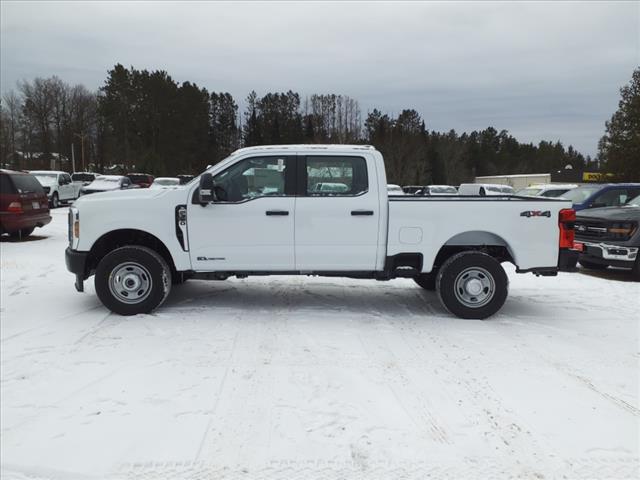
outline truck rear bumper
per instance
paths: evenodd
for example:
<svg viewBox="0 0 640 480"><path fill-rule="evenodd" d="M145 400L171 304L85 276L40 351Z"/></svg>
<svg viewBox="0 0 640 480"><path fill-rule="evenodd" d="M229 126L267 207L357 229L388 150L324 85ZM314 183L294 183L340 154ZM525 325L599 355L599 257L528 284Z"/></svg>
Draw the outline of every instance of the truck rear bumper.
<svg viewBox="0 0 640 480"><path fill-rule="evenodd" d="M558 265L558 271L575 271L575 266L580 252L570 249L564 248L559 250Z"/></svg>
<svg viewBox="0 0 640 480"><path fill-rule="evenodd" d="M65 263L68 271L75 274L76 278L75 287L78 292L84 292L83 283L87 277L86 270L86 265L88 254L88 252L75 251L68 247L65 252Z"/></svg>

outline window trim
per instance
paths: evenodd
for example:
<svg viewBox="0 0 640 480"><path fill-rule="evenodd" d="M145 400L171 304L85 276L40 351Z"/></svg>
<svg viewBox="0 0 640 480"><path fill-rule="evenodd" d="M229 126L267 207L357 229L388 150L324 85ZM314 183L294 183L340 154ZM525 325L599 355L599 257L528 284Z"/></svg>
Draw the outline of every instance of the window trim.
<svg viewBox="0 0 640 480"><path fill-rule="evenodd" d="M369 168L366 157L360 155L338 154L323 155L321 154L314 154L312 155L301 155L298 157L297 196L307 198L353 198L365 195L370 192L369 172ZM356 194L332 193L310 195L307 190L308 185L307 162L309 158L345 158L360 159L364 161L367 186L365 190Z"/></svg>

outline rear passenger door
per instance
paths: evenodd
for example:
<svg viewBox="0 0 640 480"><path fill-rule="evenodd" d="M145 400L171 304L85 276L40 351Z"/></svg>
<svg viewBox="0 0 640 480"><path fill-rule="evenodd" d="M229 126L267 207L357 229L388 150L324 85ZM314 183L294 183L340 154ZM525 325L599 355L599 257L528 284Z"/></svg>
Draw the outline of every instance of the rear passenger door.
<svg viewBox="0 0 640 480"><path fill-rule="evenodd" d="M375 269L380 211L378 190L374 175L369 174L373 165L372 159L360 156L344 155L319 155L298 157L298 192L295 209L295 255L296 271L371 271Z"/></svg>

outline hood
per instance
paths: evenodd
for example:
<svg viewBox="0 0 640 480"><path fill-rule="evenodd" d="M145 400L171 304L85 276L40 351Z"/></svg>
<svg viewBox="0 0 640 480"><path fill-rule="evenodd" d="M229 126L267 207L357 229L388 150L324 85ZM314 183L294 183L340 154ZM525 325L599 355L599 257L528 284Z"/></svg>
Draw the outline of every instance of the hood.
<svg viewBox="0 0 640 480"><path fill-rule="evenodd" d="M623 206L619 207L607 207L584 210L580 211L577 215L578 219L582 218L589 219L601 219L615 221L633 221L640 222L640 207L636 206Z"/></svg>
<svg viewBox="0 0 640 480"><path fill-rule="evenodd" d="M99 202L104 200L109 201L115 200L136 201L150 199L163 195L168 191L163 189L156 190L146 189L127 189L123 190L117 189L118 190L104 191L89 195L79 197L79 199L75 201L74 205L91 203L95 202ZM84 188L87 190L92 190L94 189L90 186Z"/></svg>

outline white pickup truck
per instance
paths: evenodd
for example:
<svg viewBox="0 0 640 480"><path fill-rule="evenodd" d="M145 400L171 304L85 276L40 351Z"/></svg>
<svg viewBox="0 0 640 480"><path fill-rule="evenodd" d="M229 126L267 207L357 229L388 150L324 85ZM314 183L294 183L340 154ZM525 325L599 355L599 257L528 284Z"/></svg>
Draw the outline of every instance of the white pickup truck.
<svg viewBox="0 0 640 480"><path fill-rule="evenodd" d="M321 145L260 146L240 149L186 185L172 189L136 189L82 196L69 210L69 246L66 251L66 268L76 275L76 289L83 292L83 281L95 274L96 293L106 307L122 316L150 312L166 300L172 284L191 278L215 280L256 275L312 275L384 280L410 276L423 288L437 291L444 306L458 317L484 319L499 310L507 297L508 278L500 262L512 262L520 273L531 272L540 275L556 275L564 266L573 242L575 213L566 200L510 196L500 197L441 196L388 196L383 156L371 146ZM347 188L336 190L317 189L317 184L344 184Z"/></svg>

